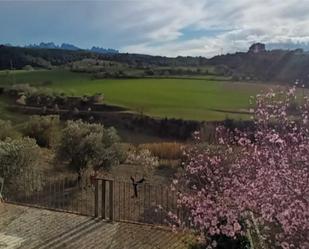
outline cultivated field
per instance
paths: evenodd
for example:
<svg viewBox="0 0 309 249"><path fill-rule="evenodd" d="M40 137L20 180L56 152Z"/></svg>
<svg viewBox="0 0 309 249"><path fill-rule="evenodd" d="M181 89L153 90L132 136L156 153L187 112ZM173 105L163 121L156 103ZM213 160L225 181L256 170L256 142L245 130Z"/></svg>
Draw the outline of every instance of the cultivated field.
<svg viewBox="0 0 309 249"><path fill-rule="evenodd" d="M146 114L157 117L180 118L194 120L221 120L226 118L245 119L249 116L243 113L249 108L249 97L265 89L265 85L259 84L233 83L235 82L206 79L171 79L156 79L152 78L132 79L92 79L90 74L80 73L74 73L64 70L40 71L34 71L0 72L0 84L28 83L32 85L46 87L64 92L69 95L81 96L82 95L98 93L104 93L106 103L114 104L126 107L133 111Z"/></svg>

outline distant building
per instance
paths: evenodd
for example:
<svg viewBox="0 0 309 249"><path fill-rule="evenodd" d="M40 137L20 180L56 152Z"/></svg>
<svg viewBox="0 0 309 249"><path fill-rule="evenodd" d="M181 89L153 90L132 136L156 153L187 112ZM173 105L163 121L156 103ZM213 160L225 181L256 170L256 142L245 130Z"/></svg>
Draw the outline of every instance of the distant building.
<svg viewBox="0 0 309 249"><path fill-rule="evenodd" d="M259 53L264 52L266 51L265 44L261 43L256 43L252 45L251 45L248 52L251 53Z"/></svg>

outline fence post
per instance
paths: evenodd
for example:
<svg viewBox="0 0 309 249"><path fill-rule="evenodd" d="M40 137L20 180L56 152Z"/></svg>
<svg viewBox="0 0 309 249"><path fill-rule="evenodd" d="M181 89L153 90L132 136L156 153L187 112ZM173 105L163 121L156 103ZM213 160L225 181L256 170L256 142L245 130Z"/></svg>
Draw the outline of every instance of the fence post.
<svg viewBox="0 0 309 249"><path fill-rule="evenodd" d="M114 182L113 180L109 180L109 217L110 221L113 221L114 217L114 200L113 202L114 194Z"/></svg>
<svg viewBox="0 0 309 249"><path fill-rule="evenodd" d="M101 213L102 219L106 219L106 180L102 180L102 202Z"/></svg>
<svg viewBox="0 0 309 249"><path fill-rule="evenodd" d="M97 179L95 179L95 196L94 200L95 204L94 202L95 208L95 217L98 217L98 205L99 205L98 201L98 197L99 189L98 190L99 184L98 185L99 180Z"/></svg>

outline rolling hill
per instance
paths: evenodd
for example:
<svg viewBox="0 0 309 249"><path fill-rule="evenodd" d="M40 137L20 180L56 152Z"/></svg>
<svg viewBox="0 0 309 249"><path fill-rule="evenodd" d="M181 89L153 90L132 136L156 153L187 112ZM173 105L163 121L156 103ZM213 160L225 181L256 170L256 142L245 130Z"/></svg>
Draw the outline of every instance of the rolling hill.
<svg viewBox="0 0 309 249"><path fill-rule="evenodd" d="M168 67L172 69L183 67L191 68L210 67L214 68L213 74L232 77L235 81L254 81L275 82L281 84L292 84L297 81L307 87L309 86L309 53L300 49L292 50L265 50L253 54L251 51L217 56L209 59L202 57L177 57L173 58L138 54L116 53L99 53L98 48L93 49L93 51L79 50L65 50L58 48L50 49L13 47L0 45L0 69L12 69L10 68L20 69L27 65L42 68L51 68L55 66L62 66L72 62L88 59L111 61L125 64L132 68L141 69L151 69L161 67Z"/></svg>

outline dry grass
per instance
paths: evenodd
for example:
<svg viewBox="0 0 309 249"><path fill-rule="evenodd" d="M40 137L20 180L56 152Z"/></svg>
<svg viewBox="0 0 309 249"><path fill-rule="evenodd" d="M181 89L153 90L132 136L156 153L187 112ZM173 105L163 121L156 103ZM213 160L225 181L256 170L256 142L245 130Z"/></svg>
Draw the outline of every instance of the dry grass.
<svg viewBox="0 0 309 249"><path fill-rule="evenodd" d="M160 159L175 160L181 159L183 155L184 144L179 143L175 142L163 142L161 143L153 143L141 144L139 147L143 149L147 149L155 156L159 157Z"/></svg>

